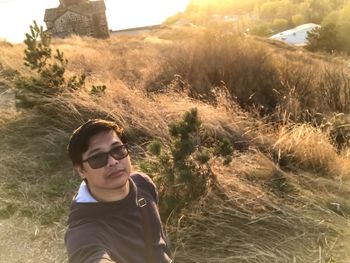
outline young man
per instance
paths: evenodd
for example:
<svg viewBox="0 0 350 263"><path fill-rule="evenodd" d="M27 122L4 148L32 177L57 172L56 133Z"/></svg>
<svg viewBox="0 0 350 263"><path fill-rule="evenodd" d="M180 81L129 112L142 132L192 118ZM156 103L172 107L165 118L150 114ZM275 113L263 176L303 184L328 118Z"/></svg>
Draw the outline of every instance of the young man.
<svg viewBox="0 0 350 263"><path fill-rule="evenodd" d="M123 263L167 263L171 262L157 207L157 194L155 186L149 177L145 174L133 172L130 161L128 147L124 144L122 132L114 123L102 120L90 120L74 131L71 137L68 147L68 152L75 169L83 180L71 206L68 222L68 227L65 237L65 242L70 263L108 263L112 262Z"/></svg>

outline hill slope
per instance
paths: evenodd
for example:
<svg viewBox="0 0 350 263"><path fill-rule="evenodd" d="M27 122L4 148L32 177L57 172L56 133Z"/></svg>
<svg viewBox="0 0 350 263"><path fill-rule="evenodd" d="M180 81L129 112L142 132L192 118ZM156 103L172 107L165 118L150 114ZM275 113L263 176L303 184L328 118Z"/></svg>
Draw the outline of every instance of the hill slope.
<svg viewBox="0 0 350 263"><path fill-rule="evenodd" d="M154 138L160 138L167 146L172 141L168 133L168 124L181 118L184 112L196 106L208 136L230 139L234 146L233 163L224 167L218 159L211 160L211 168L217 179L220 191L210 188L202 197L165 223L170 237L176 262L333 262L349 262L350 254L349 224L350 204L348 200L350 189L348 182L350 164L346 142L337 146L334 134L346 135L345 126L335 125L346 121L345 115L332 115L342 107L346 110L346 85L333 85L338 81L347 81L348 74L341 61L327 61L321 56L312 56L302 50L272 45L261 40L217 32L210 32L197 28L176 28L156 31L147 36L119 37L103 40L74 37L63 40L55 40L54 45L64 52L69 61L67 74L76 74L82 71L88 75L88 84L107 84L106 93L100 97L91 95L88 89L63 94L33 109L0 108L0 142L2 149L0 156L0 262L65 262L63 240L65 222L70 201L79 183L66 156L65 149L70 134L83 120L99 117L114 120L127 131L136 169L147 155L145 145ZM24 46L1 43L0 48L1 82L4 89L11 90L17 74L32 74L21 65ZM333 87L339 87L341 96L332 100Z"/></svg>

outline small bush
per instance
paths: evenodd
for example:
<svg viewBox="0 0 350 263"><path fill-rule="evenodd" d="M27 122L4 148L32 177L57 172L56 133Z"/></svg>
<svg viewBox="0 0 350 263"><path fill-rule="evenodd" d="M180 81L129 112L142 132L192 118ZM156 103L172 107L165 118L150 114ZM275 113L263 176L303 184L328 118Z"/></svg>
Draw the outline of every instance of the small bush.
<svg viewBox="0 0 350 263"><path fill-rule="evenodd" d="M56 97L65 92L71 92L85 87L85 80L86 76L84 74L78 75L74 75L68 78L65 77L65 74L68 62L63 53L58 49L54 52L52 51L51 44L51 36L48 32L44 31L42 26L39 27L35 21L30 27L30 34L26 33L26 38L24 42L27 47L25 50L24 65L33 71L33 76L19 76L15 82L16 90L16 97L17 107L30 108L47 102L51 98ZM104 85L100 86L93 86L91 90L91 95L95 95L99 96L104 94L106 87L107 86Z"/></svg>
<svg viewBox="0 0 350 263"><path fill-rule="evenodd" d="M227 138L222 141L212 140L207 140L204 135L205 133L198 115L197 109L195 108L184 114L183 119L169 125L169 132L172 138L171 146L163 147L161 141L153 141L148 146L148 150L155 158L151 159L141 164L141 169L151 174L156 175L155 180L159 184L160 202L160 208L162 217L167 218L174 210L178 211L201 196L215 180L209 164L210 160L215 157L222 156L225 164L229 164L232 159L233 148L231 143Z"/></svg>
<svg viewBox="0 0 350 263"><path fill-rule="evenodd" d="M15 83L17 91L16 94L17 107L32 107L36 105L44 103L47 99L58 95L69 90L73 91L82 87L85 85L85 75L73 76L67 80L65 78L65 72L68 61L64 56L63 52L57 49L54 54L51 47L51 35L43 30L43 26L39 27L35 21L30 27L30 34L26 32L26 38L24 42L27 47L25 51L24 65L35 72L32 77L19 76Z"/></svg>
<svg viewBox="0 0 350 263"><path fill-rule="evenodd" d="M250 30L249 31L250 34L260 36L267 36L271 34L272 34L273 30L271 28L271 24L265 23L261 23L263 24L256 25Z"/></svg>
<svg viewBox="0 0 350 263"><path fill-rule="evenodd" d="M323 78L320 84L320 92L322 93L322 97L326 105L328 105L332 112L342 113L346 113L350 112L350 76L344 68L338 67L324 67L322 76Z"/></svg>
<svg viewBox="0 0 350 263"><path fill-rule="evenodd" d="M273 20L273 28L275 31L279 31L287 29L289 24L288 21L289 20L283 19L278 18Z"/></svg>
<svg viewBox="0 0 350 263"><path fill-rule="evenodd" d="M329 131L330 137L333 143L339 151L346 149L350 146L350 121L349 116L341 113L337 114L334 114L328 121L325 125Z"/></svg>
<svg viewBox="0 0 350 263"><path fill-rule="evenodd" d="M90 91L90 95L97 96L101 96L105 94L106 86L104 85L96 85L98 86L93 85Z"/></svg>

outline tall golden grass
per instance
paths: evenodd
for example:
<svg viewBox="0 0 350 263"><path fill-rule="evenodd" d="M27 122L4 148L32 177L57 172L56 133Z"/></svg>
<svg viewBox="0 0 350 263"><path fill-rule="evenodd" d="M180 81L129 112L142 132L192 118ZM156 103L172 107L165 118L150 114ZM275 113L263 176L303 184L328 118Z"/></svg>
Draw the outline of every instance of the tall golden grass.
<svg viewBox="0 0 350 263"><path fill-rule="evenodd" d="M89 77L85 90L63 94L45 104L30 110L1 110L0 115L0 161L0 262L65 262L63 235L70 201L79 183L78 177L73 174L65 149L71 131L89 118L102 118L114 120L125 129L131 146L132 157L136 170L141 159L145 158L146 144L156 137L169 145L168 124L178 119L190 108L196 107L208 135L231 139L235 148L233 162L227 167L221 166L219 160L211 160L211 167L217 179L217 187L209 190L200 200L183 210L175 223L165 222L170 238L175 262L349 262L350 241L348 228L350 211L348 197L350 193L347 149L338 150L332 142L329 130L304 123L292 124L289 117L283 122L270 122L271 118L261 118L252 107L272 96L279 111L285 113L288 107L282 105L278 92L287 97L289 91L302 108L313 105L329 114L330 107L320 104L321 95L317 87L320 65L327 62L300 54L251 39L227 37L227 42L208 42L193 49L196 42L204 40L197 31L195 39L176 36L169 28L150 36L120 37L103 40L75 37L54 41L54 45L64 52L69 61L68 74L86 73ZM8 46L0 45L0 63L5 67L15 69L24 74L29 74L21 65L22 45ZM107 84L106 93L100 97L89 95L89 84ZM278 84L281 89L267 85L281 79L282 75L289 82ZM257 92L252 104L248 101L253 90ZM171 42L153 41L162 37ZM218 82L211 82L211 71ZM237 89L240 93L233 93L230 87ZM174 73L181 77L174 82ZM246 100L243 104L237 94ZM259 91L260 84L267 88ZM205 93L216 88L214 93ZM304 72L301 67L308 64ZM189 61L185 54L191 54ZM309 76L309 71L317 76Z"/></svg>

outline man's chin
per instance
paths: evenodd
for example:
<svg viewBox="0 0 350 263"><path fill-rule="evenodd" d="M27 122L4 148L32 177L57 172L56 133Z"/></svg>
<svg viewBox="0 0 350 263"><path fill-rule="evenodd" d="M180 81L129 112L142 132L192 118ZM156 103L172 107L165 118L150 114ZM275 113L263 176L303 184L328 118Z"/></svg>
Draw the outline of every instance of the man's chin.
<svg viewBox="0 0 350 263"><path fill-rule="evenodd" d="M128 176L125 176L121 177L115 178L115 181L113 182L111 182L110 187L113 189L119 190L124 188L127 187L128 181Z"/></svg>
<svg viewBox="0 0 350 263"><path fill-rule="evenodd" d="M125 182L125 183L117 185L112 189L119 190L123 189L127 187L127 182Z"/></svg>

